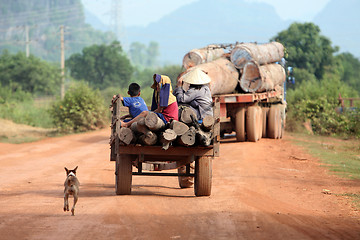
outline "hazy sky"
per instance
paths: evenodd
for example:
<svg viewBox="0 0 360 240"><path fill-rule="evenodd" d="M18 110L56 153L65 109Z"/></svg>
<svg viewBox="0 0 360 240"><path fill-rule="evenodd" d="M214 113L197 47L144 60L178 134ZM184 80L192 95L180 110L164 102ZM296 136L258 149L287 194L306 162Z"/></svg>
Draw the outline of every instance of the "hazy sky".
<svg viewBox="0 0 360 240"><path fill-rule="evenodd" d="M199 0L122 0L122 10L123 12L122 19L125 26L145 26L160 19L160 18L182 6ZM330 0L244 0L250 2L264 2L273 6L280 17L286 20L308 21L312 21L318 12L321 11ZM111 0L82 0L87 9L98 17L105 24L109 24L110 11L111 7Z"/></svg>

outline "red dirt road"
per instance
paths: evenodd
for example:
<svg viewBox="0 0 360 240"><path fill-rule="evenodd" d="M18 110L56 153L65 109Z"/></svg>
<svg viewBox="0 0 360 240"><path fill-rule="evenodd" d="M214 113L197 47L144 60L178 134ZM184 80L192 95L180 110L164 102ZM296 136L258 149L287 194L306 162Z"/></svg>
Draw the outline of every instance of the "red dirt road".
<svg viewBox="0 0 360 240"><path fill-rule="evenodd" d="M282 140L263 139L257 143L235 143L232 138L221 142L220 153L221 157L213 162L213 179L212 196L196 198L192 189L179 189L176 177L153 177L133 176L133 194L129 196L116 196L114 186L114 162L109 162L109 129L96 132L42 140L38 142L18 145L0 144L0 239L244 239L360 239L360 223L359 212L351 206L351 200L340 194L360 192L360 183L331 176L317 161L289 142L286 137ZM70 212L63 212L63 183L65 179L64 166L72 168L78 165L78 177L81 184L79 200L73 217Z"/></svg>

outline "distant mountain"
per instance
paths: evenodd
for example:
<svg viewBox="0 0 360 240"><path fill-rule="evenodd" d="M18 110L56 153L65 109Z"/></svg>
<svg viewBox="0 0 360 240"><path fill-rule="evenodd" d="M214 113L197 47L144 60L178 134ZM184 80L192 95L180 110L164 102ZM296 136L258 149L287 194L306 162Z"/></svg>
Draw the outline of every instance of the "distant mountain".
<svg viewBox="0 0 360 240"><path fill-rule="evenodd" d="M334 45L340 46L340 52L345 52L347 51L351 53L356 57L360 57L360 49L359 45L360 39L360 16L359 12L360 8L360 0L331 0L322 11L315 17L314 22L315 24L319 25L323 35L328 36Z"/></svg>
<svg viewBox="0 0 360 240"><path fill-rule="evenodd" d="M86 23L92 26L94 29L103 31L105 32L110 30L108 26L101 21L97 16L90 11L88 9L84 8L85 19L85 23Z"/></svg>
<svg viewBox="0 0 360 240"><path fill-rule="evenodd" d="M146 27L133 27L127 28L127 38L129 43L137 41L146 44L151 41L159 42L161 54L160 58L164 63L181 64L183 56L192 49L203 47L209 44L218 43L253 42L268 42L271 37L275 36L278 32L287 28L289 23L282 20L276 13L273 7L264 3L251 3L244 0L199 0L199 1L186 5L167 15L155 23L150 24Z"/></svg>
<svg viewBox="0 0 360 240"><path fill-rule="evenodd" d="M28 32L30 53L48 61L59 62L60 58L60 27L64 26L64 33L65 53L66 59L74 53L80 53L84 47L94 44L109 43L116 39L114 34L107 32L95 31L93 27L85 23L83 6L80 0L36 0L18 1L0 0L0 53L5 49L12 53L25 50L26 41L25 36Z"/></svg>

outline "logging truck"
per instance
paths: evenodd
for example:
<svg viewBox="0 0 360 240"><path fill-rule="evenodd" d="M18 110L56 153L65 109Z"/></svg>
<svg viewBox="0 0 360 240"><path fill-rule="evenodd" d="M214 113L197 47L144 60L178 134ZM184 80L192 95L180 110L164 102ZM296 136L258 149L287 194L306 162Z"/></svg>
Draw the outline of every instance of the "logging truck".
<svg viewBox="0 0 360 240"><path fill-rule="evenodd" d="M192 50L183 57L183 66L186 68L185 73L192 71L197 68L208 74L211 79L210 85L210 89L213 96L219 99L220 103L220 113L221 125L220 132L222 137L225 133L236 133L236 140L241 142L246 140L254 142L258 141L261 137L267 137L277 139L282 137L285 124L285 112L286 106L284 85L286 78L284 64L279 64L284 62L284 48L282 44L277 42L265 43L267 44L245 43L239 43L226 45L222 44L213 44L203 48ZM222 49L230 49L228 53Z"/></svg>
<svg viewBox="0 0 360 240"><path fill-rule="evenodd" d="M110 144L110 160L115 162L115 191L117 195L127 195L131 194L132 177L137 175L148 176L178 176L179 188L187 188L194 187L194 192L196 196L210 196L212 183L212 161L219 156L220 132L220 98L214 96L213 109L214 114L210 130L212 135L210 144L203 145L195 144L195 134L192 134L191 127L184 133L179 133L175 128L177 127L169 124L173 129L167 127L167 130L174 130L180 136L174 137L179 141L173 142L170 146L164 139L165 131L155 134L149 134L148 130L143 131L139 128L135 131L135 127L140 124L139 120L134 126L134 122L130 128L121 128L120 119L122 114L120 97L116 97L112 102L111 108L112 114L112 118ZM139 137L132 137L133 132L139 132ZM160 136L152 143L150 143L153 136ZM182 136L188 141L182 141ZM171 171L163 172L163 170L173 170ZM148 136L149 141L144 141ZM193 141L193 143L188 142Z"/></svg>

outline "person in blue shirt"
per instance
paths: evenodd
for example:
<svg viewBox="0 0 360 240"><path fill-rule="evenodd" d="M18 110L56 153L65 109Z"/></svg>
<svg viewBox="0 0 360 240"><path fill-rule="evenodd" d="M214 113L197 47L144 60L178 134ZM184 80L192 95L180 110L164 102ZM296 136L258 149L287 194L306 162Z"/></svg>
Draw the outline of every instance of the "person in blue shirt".
<svg viewBox="0 0 360 240"><path fill-rule="evenodd" d="M141 91L140 90L140 86L136 83L131 83L129 86L128 91L128 95L129 93L130 97L121 97L121 101L122 101L124 106L129 108L129 114L121 117L120 119L126 122L130 121L134 118L138 116L141 112L145 111L149 111L147 106L145 102L140 96Z"/></svg>

